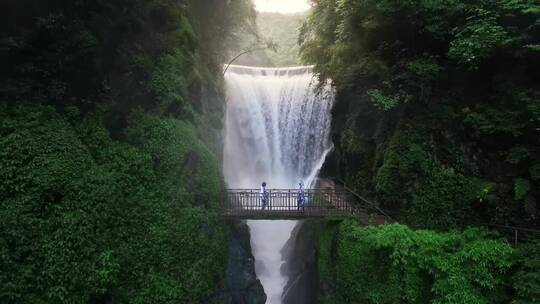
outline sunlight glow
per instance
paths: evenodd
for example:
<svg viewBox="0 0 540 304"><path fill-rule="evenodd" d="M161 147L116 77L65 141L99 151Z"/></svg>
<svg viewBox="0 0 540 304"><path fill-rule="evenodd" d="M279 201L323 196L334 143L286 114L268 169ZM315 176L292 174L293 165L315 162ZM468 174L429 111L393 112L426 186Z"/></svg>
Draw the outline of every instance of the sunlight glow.
<svg viewBox="0 0 540 304"><path fill-rule="evenodd" d="M310 7L307 0L254 0L255 5L257 11L262 12L268 12L289 13L297 13L307 11Z"/></svg>

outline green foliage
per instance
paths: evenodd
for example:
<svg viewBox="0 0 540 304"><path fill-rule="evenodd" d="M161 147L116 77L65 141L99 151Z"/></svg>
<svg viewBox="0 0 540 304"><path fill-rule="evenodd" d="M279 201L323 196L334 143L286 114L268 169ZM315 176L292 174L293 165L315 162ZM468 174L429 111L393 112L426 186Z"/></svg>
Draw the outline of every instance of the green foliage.
<svg viewBox="0 0 540 304"><path fill-rule="evenodd" d="M488 234L482 229L469 229L463 232L439 233L421 230L415 231L398 224L375 227L362 227L349 221L340 225L337 235L338 241L334 249L325 248L324 251L335 250L335 273L324 274L323 279L328 279L327 275L332 276L335 284L333 300L338 303L502 303L506 303L502 293L504 289L505 275L510 269L513 250L507 242L490 239ZM327 241L320 246L328 246ZM329 258L323 254L320 258Z"/></svg>
<svg viewBox="0 0 540 304"><path fill-rule="evenodd" d="M335 245L336 237L337 230L339 226L339 223L333 225L327 224L322 234L319 239L318 244L318 272L322 280L332 278L335 276L335 254L333 254L332 249Z"/></svg>
<svg viewBox="0 0 540 304"><path fill-rule="evenodd" d="M65 121L60 118L51 107L40 107L34 112L30 112L22 108L18 108L11 112L5 109L1 112L2 122L0 129L1 139L1 157L0 174L3 182L0 188L4 198L25 193L42 191L51 192L65 190L66 182L76 177L77 173L89 167L92 163L88 156L88 152L78 140L77 136ZM25 117L25 121L20 121L21 117Z"/></svg>
<svg viewBox="0 0 540 304"><path fill-rule="evenodd" d="M95 292L99 294L104 294L111 289L114 283L118 281L118 276L121 269L118 260L114 256L114 251L108 250L101 253L98 258L97 269L97 275L96 273L99 289Z"/></svg>
<svg viewBox="0 0 540 304"><path fill-rule="evenodd" d="M410 62L408 65L408 70L414 74L420 81L428 82L437 80L440 76L441 71L442 73L443 67L438 64L434 58L428 58L421 58L415 61Z"/></svg>
<svg viewBox="0 0 540 304"><path fill-rule="evenodd" d="M540 243L538 241L522 245L517 248L516 257L515 256L516 263L515 268L516 270L512 278L513 286L516 293L514 298L511 303L514 304L523 304L536 303L540 302Z"/></svg>
<svg viewBox="0 0 540 304"><path fill-rule="evenodd" d="M420 133L405 127L401 127L400 131L395 133L390 142L380 166L375 174L375 186L378 196L378 201L382 203L384 207L394 210L401 210L402 220L410 224L428 228L445 229L463 227L475 220L471 216L473 212L472 205L480 203L487 208L489 202L495 200L496 188L494 183L487 180L468 176L459 172L456 168L443 166L434 157L434 151L433 144Z"/></svg>
<svg viewBox="0 0 540 304"><path fill-rule="evenodd" d="M322 80L331 79L337 90L336 101L333 113L333 131L336 148L330 170L362 189L375 188L372 198L384 207L400 214L400 222L445 231L452 228L461 229L479 221L538 228L538 210L532 207L538 200L538 154L539 150L538 133L539 88L536 75L540 74L538 57L540 5L533 0L470 1L462 0L315 0L313 9L302 28L300 38L302 60L313 65ZM333 292L323 294L325 303L510 303L537 303L537 256L531 248L519 254L516 268L524 271L510 282L512 258L512 250L506 242L494 240L483 230L470 229L460 232L413 231L400 225L364 228L348 222L340 226L335 247L320 249L319 268L324 269L323 286L333 286ZM323 236L320 246L328 246L331 236Z"/></svg>
<svg viewBox="0 0 540 304"><path fill-rule="evenodd" d="M0 130L2 137L0 149L2 174L0 205L1 251L0 298L3 303L85 303L111 294L118 303L190 303L202 301L212 293L221 281L226 261L226 233L215 212L221 180L216 159L197 138L193 127L182 121L139 113L130 124L145 131L136 135L140 146L112 141L98 114L91 114L74 126L70 125L51 107L28 107L2 108ZM186 155L201 159L200 163L190 164ZM175 186L184 190L172 191Z"/></svg>
<svg viewBox="0 0 540 304"><path fill-rule="evenodd" d="M341 146L345 148L347 152L352 153L359 153L361 152L363 147L361 143L361 139L353 132L355 131L350 128L348 128L341 134L340 143Z"/></svg>
<svg viewBox="0 0 540 304"><path fill-rule="evenodd" d="M205 101L199 91L201 81L214 82L222 76L218 72L226 55L225 46L231 45L232 32L253 18L252 4L246 0L238 0L229 2L156 0L133 0L128 3L84 0L75 3L35 4L29 0L3 4L3 10L9 18L3 18L1 26L0 40L8 42L1 50L2 74L6 80L0 87L4 101L42 102L61 106L76 105L84 109L113 108L121 120L132 108L157 109L164 113L189 115L192 106L198 110ZM212 111L217 109L208 107L204 110Z"/></svg>
<svg viewBox="0 0 540 304"><path fill-rule="evenodd" d="M519 101L521 103L527 104L526 105L527 109L530 113L531 118L530 119L531 121L536 122L540 122L540 94L536 93L536 95L532 93L527 94L522 92L522 93L518 95Z"/></svg>
<svg viewBox="0 0 540 304"><path fill-rule="evenodd" d="M474 180L477 186L478 191L477 192L477 198L479 202L494 200L495 195L494 194L496 189L496 185L495 183L483 180Z"/></svg>
<svg viewBox="0 0 540 304"><path fill-rule="evenodd" d="M183 74L177 71L187 69L183 53L178 51L173 55L166 55L159 59L152 76L150 83L150 87L160 99L163 109L173 106L180 107L180 108L185 107L184 102L188 95L188 83Z"/></svg>
<svg viewBox="0 0 540 304"><path fill-rule="evenodd" d="M529 180L522 178L516 178L514 182L514 187L515 199L517 200L521 200L526 196L529 191L531 186Z"/></svg>
<svg viewBox="0 0 540 304"><path fill-rule="evenodd" d="M479 62L489 57L494 50L503 46L505 42L508 38L508 34L503 27L497 24L497 18L489 12L479 8L475 13L475 17L470 17L471 20L462 28L458 30L450 44L449 54L449 58L453 59L471 68L475 68Z"/></svg>
<svg viewBox="0 0 540 304"><path fill-rule="evenodd" d="M0 263L2 267L0 300L7 303L26 302L39 303L45 301L64 303L84 302L83 290L78 287L89 287L97 284L92 276L81 276L76 273L92 273L93 260L87 256L93 250L80 251L82 243L81 236L60 241L55 232L70 220L61 212L64 207L62 203L71 190L71 182L80 177L81 172L87 171L93 163L87 152L67 123L58 117L52 108L44 107L31 111L19 108L12 111L2 110L0 161L2 175L0 204L2 252ZM83 258L76 269L70 262L78 254ZM69 286L62 285L67 280L71 281ZM74 231L70 231L69 236L73 235Z"/></svg>
<svg viewBox="0 0 540 304"><path fill-rule="evenodd" d="M173 119L164 119L157 116L143 114L142 112L136 112L130 118L130 127L127 131L129 140L151 156L161 184L160 188L167 200L180 205L204 205L210 207L217 207L223 185L217 160L198 138L194 127L189 123Z"/></svg>
<svg viewBox="0 0 540 304"><path fill-rule="evenodd" d="M384 160L376 172L375 181L375 187L384 202L389 202L396 207L397 203L404 199L408 195L414 193L417 188L418 179L428 176L433 169L434 163L427 147L420 136L404 129L403 132L396 133L391 140L384 156Z"/></svg>
<svg viewBox="0 0 540 304"><path fill-rule="evenodd" d="M368 91L368 94L372 103L377 107L384 110L390 110L394 108L400 104L399 98L395 96L386 96L380 91L381 90L376 89Z"/></svg>
<svg viewBox="0 0 540 304"><path fill-rule="evenodd" d="M522 146L518 146L513 148L509 151L508 156L506 159L507 162L514 164L518 164L523 160L527 158L531 155L531 152L526 148Z"/></svg>
<svg viewBox="0 0 540 304"><path fill-rule="evenodd" d="M467 114L464 120L465 123L473 125L479 136L486 135L490 135L500 133L505 133L510 134L516 137L522 135L522 130L524 126L524 123L519 121L519 116L515 113L501 110L489 107L483 107L478 109L478 111L474 111Z"/></svg>
<svg viewBox="0 0 540 304"><path fill-rule="evenodd" d="M302 27L299 41L302 59L308 64L313 64L321 80L331 79L337 91L333 117L333 132L336 146L330 170L388 209L402 214L407 223L435 227L460 227L472 221L496 222L501 224L530 225L538 228L539 209L530 208L532 201L538 201L537 161L538 157L539 88L535 76L540 74L538 55L540 6L535 0L474 1L458 0L415 0L405 1L383 0L316 0L310 14ZM515 178L524 178L530 182L526 204L516 202L514 188Z"/></svg>
<svg viewBox="0 0 540 304"><path fill-rule="evenodd" d="M473 220L470 216L472 212L471 204L483 197L487 197L490 189L482 185L478 185L475 181L469 179L448 169L435 169L429 176L427 181L420 190L414 193L410 206L405 212L406 219L412 223L422 223L422 227L426 227L444 229L462 227Z"/></svg>
<svg viewBox="0 0 540 304"><path fill-rule="evenodd" d="M267 52L266 53L273 65L278 67L299 65L300 61L299 47L297 42L298 38L299 29L306 14L292 14L264 13L262 12L257 14L257 25L260 32L265 38L270 39L276 43L278 47L275 51Z"/></svg>
<svg viewBox="0 0 540 304"><path fill-rule="evenodd" d="M0 58L2 82L0 86L0 276L0 303L204 303L221 285L227 260L227 230L215 212L223 185L219 164L216 156L223 109L223 95L221 66L235 29L252 24L254 13L250 1L169 0L97 1L90 0L41 2L23 0L2 2L0 24Z"/></svg>
<svg viewBox="0 0 540 304"><path fill-rule="evenodd" d="M226 254L225 235L222 227L217 223L218 216L200 208L188 208L179 210L171 214L158 214L162 221L150 227L150 235L159 251L154 252L152 248L148 249L140 248L146 254L152 254L155 258L141 283L141 289L136 291L133 303L189 303L202 301L210 296L216 289L216 284L222 277L227 259Z"/></svg>

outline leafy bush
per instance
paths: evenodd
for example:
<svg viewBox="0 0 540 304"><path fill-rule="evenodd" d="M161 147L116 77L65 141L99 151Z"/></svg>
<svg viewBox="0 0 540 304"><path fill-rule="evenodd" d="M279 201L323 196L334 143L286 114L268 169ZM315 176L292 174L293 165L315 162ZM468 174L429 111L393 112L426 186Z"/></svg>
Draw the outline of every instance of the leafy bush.
<svg viewBox="0 0 540 304"><path fill-rule="evenodd" d="M513 250L507 242L491 239L486 231L479 229L469 229L462 232L439 233L422 230L414 231L397 224L374 227L363 227L350 222L340 224L337 236L337 246L333 249L325 248L323 252L335 250L335 255L331 257L326 254L320 255L320 259L332 258L329 262L335 266L334 273L324 273L326 279L330 276L335 284L334 292L327 303L411 303L446 303L450 304L463 303L505 303L504 291L505 275L510 269ZM331 245L326 242L320 246Z"/></svg>
<svg viewBox="0 0 540 304"><path fill-rule="evenodd" d="M396 106L400 104L399 99L398 97L394 96L387 96L383 94L380 90L376 89L368 91L368 93L370 97L371 102L376 106L384 110L390 110L396 107Z"/></svg>
<svg viewBox="0 0 540 304"><path fill-rule="evenodd" d="M491 52L499 47L501 47L508 38L508 35L504 28L497 23L497 19L488 12L478 8L477 13L479 16L469 22L455 34L455 39L450 44L449 57L456 60L460 63L473 68L480 62L491 55Z"/></svg>
<svg viewBox="0 0 540 304"><path fill-rule="evenodd" d="M429 150L426 146L422 139L422 135L403 128L400 132L394 134L385 153L383 162L376 172L375 181L376 181L375 188L379 194L381 202L389 206L399 207L402 204L396 204L407 198L418 189L419 183L423 183L427 180L435 165Z"/></svg>
<svg viewBox="0 0 540 304"><path fill-rule="evenodd" d="M184 75L177 72L180 70L185 70L188 68L187 59L183 57L185 56L182 51L178 51L172 55L167 54L158 59L150 82L150 87L154 92L156 96L160 99L161 105L164 111L171 107L182 108L186 107L185 101L189 95L188 86L189 84Z"/></svg>
<svg viewBox="0 0 540 304"><path fill-rule="evenodd" d="M193 126L181 121L140 114L140 121L133 121L134 129L144 126L138 136L140 147L113 141L104 127L100 114L90 114L75 126L69 124L50 106L2 108L0 128L1 181L0 214L3 220L0 224L0 264L3 270L0 275L0 300L4 303L84 303L109 297L120 303L190 303L202 301L219 286L226 262L226 232L214 210L222 184L216 158L197 139ZM189 156L199 160L186 169ZM187 194L191 182L196 188Z"/></svg>
<svg viewBox="0 0 540 304"><path fill-rule="evenodd" d="M479 200L481 195L486 196L487 194L483 193L484 189L475 181L447 169L435 169L429 176L423 187L413 194L413 198L409 207L405 212L405 216L410 223L418 223L423 227L445 229L463 227L471 222L472 203Z"/></svg>
<svg viewBox="0 0 540 304"><path fill-rule="evenodd" d="M175 119L163 118L138 112L130 116L130 126L127 131L129 140L151 156L160 184L161 191L166 194L165 199L180 205L201 205L216 208L219 200L221 191L224 187L217 159L197 137L196 130L190 123Z"/></svg>
<svg viewBox="0 0 540 304"><path fill-rule="evenodd" d="M527 179L521 178L516 178L514 182L514 188L515 198L516 200L520 200L524 198L526 196L530 189L530 183Z"/></svg>
<svg viewBox="0 0 540 304"><path fill-rule="evenodd" d="M464 121L465 123L470 124L477 130L478 136L505 133L510 134L516 137L522 134L523 123L519 121L517 113L510 112L490 107L482 107L475 111L468 113Z"/></svg>
<svg viewBox="0 0 540 304"><path fill-rule="evenodd" d="M517 248L516 257L515 273L512 278L512 284L515 291L515 296L511 303L514 304L521 304L536 303L540 302L540 242L536 241L531 243L522 245Z"/></svg>

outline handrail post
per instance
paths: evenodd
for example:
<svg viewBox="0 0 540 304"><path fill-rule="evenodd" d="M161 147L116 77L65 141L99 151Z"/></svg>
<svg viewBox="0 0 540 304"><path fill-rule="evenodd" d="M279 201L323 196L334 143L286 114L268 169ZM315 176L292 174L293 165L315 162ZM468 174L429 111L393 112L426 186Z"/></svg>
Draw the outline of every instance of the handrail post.
<svg viewBox="0 0 540 304"><path fill-rule="evenodd" d="M288 189L287 202L287 206L289 207L287 207L289 215L293 214L292 213L291 206L291 191L292 190Z"/></svg>
<svg viewBox="0 0 540 304"><path fill-rule="evenodd" d="M268 192L268 196L267 200L268 210L272 210L272 202L273 204L272 200L273 202L272 197L272 190L269 190Z"/></svg>

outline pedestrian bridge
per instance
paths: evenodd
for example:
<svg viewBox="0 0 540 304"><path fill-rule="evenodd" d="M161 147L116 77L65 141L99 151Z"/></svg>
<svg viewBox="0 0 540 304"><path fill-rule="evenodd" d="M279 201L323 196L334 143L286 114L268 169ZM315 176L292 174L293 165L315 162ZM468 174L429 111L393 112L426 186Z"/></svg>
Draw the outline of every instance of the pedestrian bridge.
<svg viewBox="0 0 540 304"><path fill-rule="evenodd" d="M298 189L272 189L268 190L268 202L263 210L263 203L260 197L260 189L228 189L222 203L223 214L226 218L239 219L300 219L330 217L337 218L351 218L356 219L364 224L383 224L392 221L390 216L375 204L345 189L336 189L328 188L324 189L305 189L305 195L306 201L302 207L297 204Z"/></svg>

